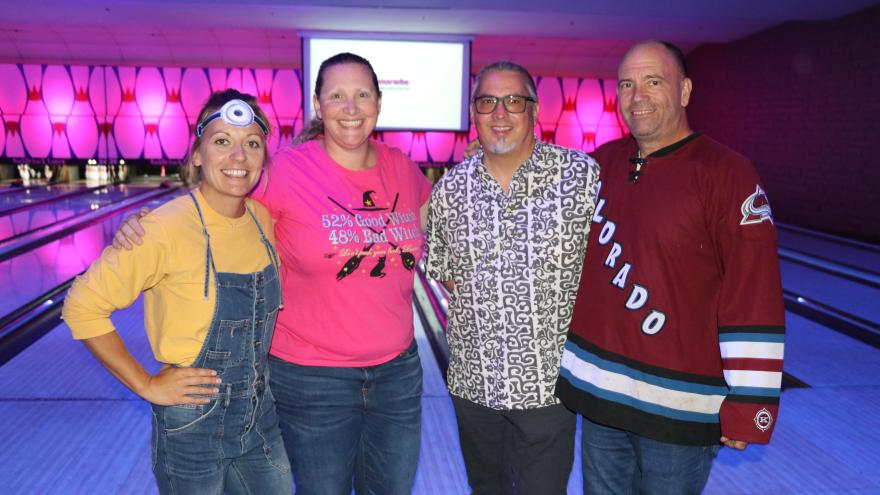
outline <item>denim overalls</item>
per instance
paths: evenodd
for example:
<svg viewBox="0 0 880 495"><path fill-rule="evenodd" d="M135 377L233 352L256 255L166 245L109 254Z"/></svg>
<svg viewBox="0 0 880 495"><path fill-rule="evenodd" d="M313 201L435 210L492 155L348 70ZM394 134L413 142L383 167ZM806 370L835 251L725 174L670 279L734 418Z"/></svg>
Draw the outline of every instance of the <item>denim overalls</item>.
<svg viewBox="0 0 880 495"><path fill-rule="evenodd" d="M214 273L216 292L214 315L200 353L191 366L216 370L221 380L218 394L206 395L213 400L205 405L153 406L153 471L161 493L191 494L212 493L290 494L292 490L290 467L282 442L272 394L268 386L267 358L277 313L281 305L281 292L276 253L250 209L246 208L257 227L271 262L262 271L246 274L218 273L214 265L209 236L201 209L195 197L190 193L201 222L206 241L205 299L208 295L210 273Z"/></svg>

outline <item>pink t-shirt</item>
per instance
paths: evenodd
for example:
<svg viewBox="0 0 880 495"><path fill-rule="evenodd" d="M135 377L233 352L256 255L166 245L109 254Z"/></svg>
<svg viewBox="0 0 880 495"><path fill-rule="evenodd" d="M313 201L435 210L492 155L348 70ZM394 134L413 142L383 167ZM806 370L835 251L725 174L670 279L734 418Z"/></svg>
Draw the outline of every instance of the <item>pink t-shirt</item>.
<svg viewBox="0 0 880 495"><path fill-rule="evenodd" d="M369 170L353 171L343 168L328 156L318 141L310 141L299 146L283 150L273 157L267 185L258 184L253 197L266 206L275 220L276 243L282 262L282 286L285 307L279 313L271 351L272 355L300 365L357 367L375 365L391 360L408 347L413 338L412 296L415 264L422 256L424 241L418 209L429 199L431 184L414 163L398 150L376 142L377 165Z"/></svg>

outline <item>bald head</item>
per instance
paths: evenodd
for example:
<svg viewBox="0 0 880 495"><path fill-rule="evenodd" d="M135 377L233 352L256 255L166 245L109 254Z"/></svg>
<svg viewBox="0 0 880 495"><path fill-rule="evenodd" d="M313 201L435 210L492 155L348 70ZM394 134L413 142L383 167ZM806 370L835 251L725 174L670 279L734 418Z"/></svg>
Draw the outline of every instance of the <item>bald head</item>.
<svg viewBox="0 0 880 495"><path fill-rule="evenodd" d="M622 116L643 154L647 155L686 137L691 133L685 112L685 108L688 104L692 86L690 79L685 76L686 70L680 50L669 48L669 44L655 41L645 41L637 44L630 48L622 59L618 69L618 100Z"/></svg>
<svg viewBox="0 0 880 495"><path fill-rule="evenodd" d="M655 46L664 48L674 60L683 78L684 77L688 77L688 71L686 58L682 50L677 46L667 41L653 40L647 40L638 43L630 47L624 55L622 62L633 51L638 48L646 46Z"/></svg>

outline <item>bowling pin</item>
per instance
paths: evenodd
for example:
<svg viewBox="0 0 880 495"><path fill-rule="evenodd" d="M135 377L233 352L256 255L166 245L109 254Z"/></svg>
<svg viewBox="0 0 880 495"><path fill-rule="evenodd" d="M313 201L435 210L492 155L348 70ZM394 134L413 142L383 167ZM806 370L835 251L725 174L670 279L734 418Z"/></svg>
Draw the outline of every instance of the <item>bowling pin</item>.
<svg viewBox="0 0 880 495"><path fill-rule="evenodd" d="M117 67L116 71L118 76L121 90L121 102L118 113L113 123L113 131L117 146L123 158L142 158L145 141L145 127L142 115L136 100L137 72L136 67Z"/></svg>
<svg viewBox="0 0 880 495"><path fill-rule="evenodd" d="M119 112L122 99L122 91L119 85L117 74L114 69L106 67L94 67L90 76L89 89L89 101L95 112L98 129L97 157L103 159L115 159L119 154L113 130L113 124Z"/></svg>
<svg viewBox="0 0 880 495"><path fill-rule="evenodd" d="M582 149L587 152L591 152L597 147L596 138L598 124L605 110L605 103L602 89L600 85L600 81L596 79L583 79L578 90L576 104L576 108L577 118L583 134L583 145Z"/></svg>
<svg viewBox="0 0 880 495"><path fill-rule="evenodd" d="M550 143L554 143L557 126L559 120L564 110L564 103L561 82L559 78L553 77L539 77L538 80L537 90L540 103L540 111L538 117L538 126L540 130L539 138L544 141Z"/></svg>
<svg viewBox="0 0 880 495"><path fill-rule="evenodd" d="M576 111L576 100L579 83L579 79L574 77L561 78L563 105L563 110L558 119L555 140L555 144L575 149L581 149L583 144L583 132L580 125Z"/></svg>
<svg viewBox="0 0 880 495"><path fill-rule="evenodd" d="M165 109L167 98L165 83L160 72L157 67L141 67L138 71L135 86L135 99L137 107L144 124L144 144L143 157L147 159L162 160L163 156L158 130L159 126L159 120Z"/></svg>
<svg viewBox="0 0 880 495"><path fill-rule="evenodd" d="M271 92L271 98L273 110L278 121L279 148L288 146L297 132L302 128L302 95L299 75L294 70L282 69L275 72Z"/></svg>
<svg viewBox="0 0 880 495"><path fill-rule="evenodd" d="M51 157L57 159L65 159L73 157L67 131L67 122L73 109L74 99L74 89L70 74L67 66L57 65L48 65L45 69L43 77L43 97L46 104L53 130L52 137L52 146Z"/></svg>
<svg viewBox="0 0 880 495"><path fill-rule="evenodd" d="M28 98L28 92L23 73L20 66L15 64L0 64L0 79L3 83L0 87L0 109L2 109L5 132L5 148L4 152L6 158L21 158L26 157L20 131L20 120L27 104Z"/></svg>
<svg viewBox="0 0 880 495"><path fill-rule="evenodd" d="M67 135L73 154L76 158L81 158L93 157L97 155L98 139L98 124L95 116L95 112L89 101L89 93L90 73L93 68L85 66L71 66L70 70L74 93L74 100L70 115L67 120Z"/></svg>
<svg viewBox="0 0 880 495"><path fill-rule="evenodd" d="M27 105L20 121L22 139L28 155L33 158L48 158L51 151L53 130L48 111L42 96L43 65L24 64L23 69L27 86Z"/></svg>
<svg viewBox="0 0 880 495"><path fill-rule="evenodd" d="M182 68L162 68L167 97L164 109L158 123L158 135L165 158L171 160L183 160L187 153L190 140L189 124L181 101L181 84Z"/></svg>

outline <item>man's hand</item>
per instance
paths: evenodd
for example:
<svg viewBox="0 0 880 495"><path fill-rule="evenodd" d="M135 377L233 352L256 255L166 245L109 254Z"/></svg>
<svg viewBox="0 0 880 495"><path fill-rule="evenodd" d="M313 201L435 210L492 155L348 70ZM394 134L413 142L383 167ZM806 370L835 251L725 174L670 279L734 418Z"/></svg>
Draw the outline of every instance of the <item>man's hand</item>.
<svg viewBox="0 0 880 495"><path fill-rule="evenodd" d="M133 244L139 245L143 244L141 240L145 233L144 229L140 224L139 220L151 211L147 208L141 208L138 212L131 214L124 218L122 223L113 238L112 246L117 249L123 249L130 250L134 248Z"/></svg>
<svg viewBox="0 0 880 495"><path fill-rule="evenodd" d="M724 436L720 438L721 443L730 448L742 451L748 446L748 442L735 440L730 439Z"/></svg>
<svg viewBox="0 0 880 495"><path fill-rule="evenodd" d="M465 159L469 159L478 153L481 147L479 140L475 139L468 144L463 153Z"/></svg>

